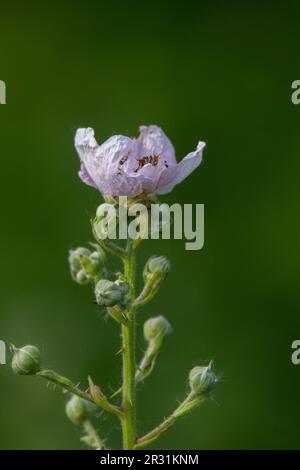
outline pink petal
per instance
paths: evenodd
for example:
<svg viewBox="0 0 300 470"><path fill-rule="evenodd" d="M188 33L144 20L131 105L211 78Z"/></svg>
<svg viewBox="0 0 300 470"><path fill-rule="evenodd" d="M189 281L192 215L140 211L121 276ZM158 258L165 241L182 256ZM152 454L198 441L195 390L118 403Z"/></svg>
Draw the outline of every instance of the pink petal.
<svg viewBox="0 0 300 470"><path fill-rule="evenodd" d="M203 150L206 144L203 142L199 142L196 151L190 153L175 166L171 166L164 171L161 176L158 187L155 192L158 194L164 194L170 192L176 185L182 181L198 167L201 162Z"/></svg>
<svg viewBox="0 0 300 470"><path fill-rule="evenodd" d="M115 174L110 177L108 183L109 188L108 188L110 192L104 192L105 194L118 195L126 195L130 197L135 196L144 192L151 193L154 191L155 187L153 180L137 173L133 174L119 173L120 174Z"/></svg>
<svg viewBox="0 0 300 470"><path fill-rule="evenodd" d="M101 163L103 172L106 178L118 172L120 168L129 158L134 150L134 144L132 139L128 137L120 135L115 135L108 139L103 144L99 146L98 152L101 159L102 157Z"/></svg>
<svg viewBox="0 0 300 470"><path fill-rule="evenodd" d="M97 186L93 180L88 173L83 163L81 163L80 169L78 173L79 176L82 181L86 184L97 189Z"/></svg>
<svg viewBox="0 0 300 470"><path fill-rule="evenodd" d="M169 139L159 127L154 125L148 126L140 126L140 135L136 141L136 146L138 158L141 158L154 155L159 156L168 164L175 164L176 162L174 147Z"/></svg>
<svg viewBox="0 0 300 470"><path fill-rule="evenodd" d="M90 128L85 129L78 129L75 138L75 146L78 152L81 161L85 169L80 171L80 177L86 184L91 185L91 180L94 184L92 185L105 194L109 194L114 188L110 188L109 181L110 177L118 172L120 160L125 159L133 146L133 142L130 138L122 136L114 136L110 138L101 145L98 145L94 137L94 131Z"/></svg>

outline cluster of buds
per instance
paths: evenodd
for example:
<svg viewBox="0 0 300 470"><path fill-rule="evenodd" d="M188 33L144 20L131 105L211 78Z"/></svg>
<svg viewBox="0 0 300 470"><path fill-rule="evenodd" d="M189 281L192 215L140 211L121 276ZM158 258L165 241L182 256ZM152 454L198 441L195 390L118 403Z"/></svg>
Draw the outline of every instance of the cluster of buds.
<svg viewBox="0 0 300 470"><path fill-rule="evenodd" d="M92 251L84 247L78 247L77 249L69 251L69 261L71 276L77 283L82 285L95 282L101 278L103 268L106 260L106 256L104 251L100 246L95 245L96 249Z"/></svg>

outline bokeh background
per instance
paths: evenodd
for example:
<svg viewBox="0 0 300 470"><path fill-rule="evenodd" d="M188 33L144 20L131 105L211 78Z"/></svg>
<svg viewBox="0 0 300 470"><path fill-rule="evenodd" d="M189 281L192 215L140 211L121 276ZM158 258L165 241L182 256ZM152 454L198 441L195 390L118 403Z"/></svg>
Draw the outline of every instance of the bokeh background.
<svg viewBox="0 0 300 470"><path fill-rule="evenodd" d="M94 126L99 142L116 133L136 135L139 124L160 124L174 143L179 159L194 148L200 138L208 143L202 167L162 200L172 203L205 203L205 247L199 252L185 252L183 241L146 242L140 254L139 269L151 253L169 255L173 269L157 299L146 306L140 316L139 351L143 350L142 322L152 315L164 314L173 325L173 334L165 341L156 368L138 394L138 425L141 434L160 422L186 393L188 371L194 365L213 358L222 379L213 400L179 423L154 446L163 449L258 449L299 448L300 388L300 366L291 365L291 342L300 336L299 305L300 248L299 244L300 108L291 104L291 82L299 78L300 2L275 2L167 1L61 1L43 2L7 2L0 7L0 78L7 83L7 104L0 107L1 199L0 339L19 345L34 343L41 349L44 364L85 385L88 372L108 393L120 384L119 332L116 323L106 320L94 303L90 287L77 286L70 278L67 262L68 250L92 240L89 221L101 199L95 190L83 185L77 176L79 164L73 145L75 130L82 126ZM64 416L65 395L33 377L15 377L8 366L0 366L0 449L83 449L79 433ZM111 447L121 445L117 421L103 414L98 423L102 434L107 434Z"/></svg>

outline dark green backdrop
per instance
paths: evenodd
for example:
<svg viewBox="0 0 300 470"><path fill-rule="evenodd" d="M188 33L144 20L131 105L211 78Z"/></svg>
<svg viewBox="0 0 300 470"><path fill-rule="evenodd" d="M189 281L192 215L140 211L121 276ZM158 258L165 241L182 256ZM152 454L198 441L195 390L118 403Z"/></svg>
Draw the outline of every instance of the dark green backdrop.
<svg viewBox="0 0 300 470"><path fill-rule="evenodd" d="M155 448L299 448L300 368L291 364L291 342L300 337L299 304L300 249L299 244L300 108L291 104L291 81L300 78L299 30L300 2L275 2L131 1L64 1L56 2L10 2L0 7L0 78L7 83L7 105L0 105L1 199L1 297L0 338L18 345L32 343L40 346L45 364L84 384L89 372L107 393L119 384L119 332L115 323L105 320L93 303L92 290L73 284L68 273L67 250L92 239L88 220L101 200L97 192L83 185L77 177L78 159L72 144L76 127L93 126L100 141L115 133L135 135L140 124L158 123L173 140L179 159L194 148L199 138L207 142L204 161L199 170L162 200L169 202L205 203L205 248L198 252L186 252L182 241L147 242L140 254L139 267L153 253L165 254L172 259L173 269L159 297L145 308L139 320L163 313L173 325L173 334L166 340L154 373L140 390L138 401L139 428L142 433L158 423L185 393L189 368L212 357L222 379L213 400L179 423ZM65 396L35 379L14 376L8 366L1 366L0 448L79 448L79 433L64 417ZM116 420L101 416L99 425L116 447L120 437ZM142 334L138 345L143 348Z"/></svg>

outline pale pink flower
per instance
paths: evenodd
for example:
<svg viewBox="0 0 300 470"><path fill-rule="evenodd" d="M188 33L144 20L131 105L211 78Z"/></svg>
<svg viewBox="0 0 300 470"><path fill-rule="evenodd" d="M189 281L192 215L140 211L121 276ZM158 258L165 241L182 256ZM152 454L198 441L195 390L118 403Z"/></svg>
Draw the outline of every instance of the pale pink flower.
<svg viewBox="0 0 300 470"><path fill-rule="evenodd" d="M164 194L170 192L174 187L188 176L200 164L205 143L199 142L195 151L190 153L177 164L175 156L174 147L162 130L157 125L140 126L140 135L137 139L119 135L113 136L100 145L95 141L93 128L86 128L78 129L75 138L75 145L81 161L79 176L83 182L97 189L103 194L115 196L136 196L142 193L157 194Z"/></svg>

